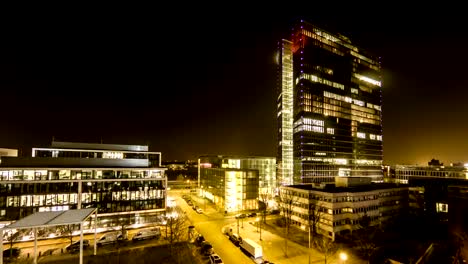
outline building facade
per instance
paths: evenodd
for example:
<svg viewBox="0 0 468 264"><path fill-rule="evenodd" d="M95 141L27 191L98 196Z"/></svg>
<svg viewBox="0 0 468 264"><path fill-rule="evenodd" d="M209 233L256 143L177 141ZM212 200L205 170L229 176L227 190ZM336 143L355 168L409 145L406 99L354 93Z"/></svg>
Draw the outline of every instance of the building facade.
<svg viewBox="0 0 468 264"><path fill-rule="evenodd" d="M281 40L277 59L279 78L277 104L278 134L278 181L281 185L304 183L332 182L336 176L362 176L369 177L376 181L382 181L382 81L380 61L369 55L355 45L346 37L339 34L332 34L302 20L293 28L291 39Z"/></svg>
<svg viewBox="0 0 468 264"><path fill-rule="evenodd" d="M429 165L425 166L413 165L398 165L390 167L391 177L395 182L407 184L412 187L418 187L423 189L424 193L424 214L432 221L440 223L447 222L452 209L450 208L449 201L449 186L463 186L468 184L468 167L463 164L455 164L448 166L444 166L442 163L437 165Z"/></svg>
<svg viewBox="0 0 468 264"><path fill-rule="evenodd" d="M277 191L276 162L276 158L272 157L248 156L238 156L216 155L207 155L205 156L200 156L199 159L200 164L200 168L215 168L238 169L258 170L258 183L259 193L264 193L275 194Z"/></svg>
<svg viewBox="0 0 468 264"><path fill-rule="evenodd" d="M394 184L381 183L377 184L339 185L321 183L323 184L306 184L280 187L280 201L281 214L284 214L283 210L287 209L291 211L291 216L292 224L308 229L309 227L313 230L315 224L315 229L317 233L322 234L334 240L339 236L343 236L357 229L361 228L360 222L365 214L370 220L370 225L378 225L400 214L408 212L409 205L408 200L409 190L407 186L398 186ZM290 208L284 202L286 200L292 201Z"/></svg>
<svg viewBox="0 0 468 264"><path fill-rule="evenodd" d="M412 178L445 179L453 179L468 180L468 169L465 165L453 166L435 166L427 165L429 166L407 165L396 165L393 170L395 175L394 178L397 183L409 183L410 179Z"/></svg>
<svg viewBox="0 0 468 264"><path fill-rule="evenodd" d="M258 170L227 168L210 168L202 167L200 170L200 189L199 189L201 196L213 202L219 211L232 212L238 212L248 210L255 210L258 208L259 178Z"/></svg>
<svg viewBox="0 0 468 264"><path fill-rule="evenodd" d="M5 222L14 221L36 212L89 208L98 208L98 223L107 226L118 225L119 219L123 216L128 217L131 223L145 223L153 220L165 212L166 206L166 191L167 181L164 173L166 169L160 167L161 153L157 152L148 152L148 146L54 142L51 148L33 148L32 157L4 157L0 169L0 220Z"/></svg>

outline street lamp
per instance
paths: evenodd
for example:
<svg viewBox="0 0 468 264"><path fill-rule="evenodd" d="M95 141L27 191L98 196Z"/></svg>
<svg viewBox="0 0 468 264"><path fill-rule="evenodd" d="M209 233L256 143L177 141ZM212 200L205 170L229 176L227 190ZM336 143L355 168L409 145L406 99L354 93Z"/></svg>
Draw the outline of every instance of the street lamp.
<svg viewBox="0 0 468 264"><path fill-rule="evenodd" d="M310 224L308 227L308 263L310 264L310 255L311 239L311 233ZM305 226L303 225L301 225L301 230L302 228L305 232Z"/></svg>
<svg viewBox="0 0 468 264"><path fill-rule="evenodd" d="M343 252L342 251L339 255L339 256L341 260L343 264L348 258L347 254Z"/></svg>
<svg viewBox="0 0 468 264"><path fill-rule="evenodd" d="M261 234L261 220L258 216L256 219L257 225L257 229L259 229L260 237L260 239L258 240L262 241Z"/></svg>

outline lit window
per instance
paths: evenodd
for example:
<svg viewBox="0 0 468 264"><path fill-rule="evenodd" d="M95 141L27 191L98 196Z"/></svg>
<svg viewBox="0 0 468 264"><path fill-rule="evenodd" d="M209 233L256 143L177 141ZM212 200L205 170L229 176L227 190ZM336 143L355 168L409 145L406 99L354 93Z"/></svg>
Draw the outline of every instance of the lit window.
<svg viewBox="0 0 468 264"><path fill-rule="evenodd" d="M448 211L448 204L442 203L436 203L436 211L439 212L447 213Z"/></svg>
<svg viewBox="0 0 468 264"><path fill-rule="evenodd" d="M324 132L324 128L319 126L311 126L311 131L319 133L323 133Z"/></svg>
<svg viewBox="0 0 468 264"><path fill-rule="evenodd" d="M369 135L369 136L371 140L375 140L376 139L376 135L372 134Z"/></svg>
<svg viewBox="0 0 468 264"><path fill-rule="evenodd" d="M377 137L377 140L382 141L382 136L380 135L375 136Z"/></svg>
<svg viewBox="0 0 468 264"><path fill-rule="evenodd" d="M351 88L351 93L358 94L358 89L354 88Z"/></svg>
<svg viewBox="0 0 468 264"><path fill-rule="evenodd" d="M334 128L327 128L327 134L334 134Z"/></svg>
<svg viewBox="0 0 468 264"><path fill-rule="evenodd" d="M366 138L366 134L361 132L357 132L357 136L358 138L362 138L365 139Z"/></svg>

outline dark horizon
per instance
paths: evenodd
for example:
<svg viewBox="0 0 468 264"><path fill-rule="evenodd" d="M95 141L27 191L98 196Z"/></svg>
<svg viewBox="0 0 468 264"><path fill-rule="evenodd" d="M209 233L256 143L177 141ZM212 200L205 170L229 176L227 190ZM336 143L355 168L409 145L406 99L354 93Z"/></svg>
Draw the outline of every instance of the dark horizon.
<svg viewBox="0 0 468 264"><path fill-rule="evenodd" d="M276 156L276 68L274 54L278 40L284 37L294 20L302 18L328 30L349 37L353 43L381 58L384 75L383 88L383 139L385 164L425 164L433 158L438 159L445 164L468 161L468 155L464 151L468 146L463 136L468 132L468 117L464 99L468 94L464 66L468 58L465 48L468 43L461 14L452 13L446 19L434 19L434 13L403 13L390 9L376 17L357 16L347 9L332 17L327 12L284 17L274 13L245 13L240 17L237 13L182 14L169 22L160 17L102 18L95 21L71 21L66 23L34 24L17 25L16 31L21 32L11 48L2 51L4 58L0 64L0 82L2 86L3 111L0 147L21 149L23 153L29 153L31 148L49 146L53 136L58 141L68 141L125 144L150 144L150 151L161 151L163 160L184 160L207 154Z"/></svg>

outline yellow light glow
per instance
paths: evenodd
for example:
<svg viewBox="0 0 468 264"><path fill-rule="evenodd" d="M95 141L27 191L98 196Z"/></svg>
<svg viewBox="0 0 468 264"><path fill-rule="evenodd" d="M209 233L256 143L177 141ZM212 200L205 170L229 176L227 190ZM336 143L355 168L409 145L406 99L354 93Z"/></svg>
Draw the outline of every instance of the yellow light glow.
<svg viewBox="0 0 468 264"><path fill-rule="evenodd" d="M340 255L340 259L344 261L346 261L348 258L347 254L343 252L341 252Z"/></svg>
<svg viewBox="0 0 468 264"><path fill-rule="evenodd" d="M358 79L372 84L381 87L381 82L365 76L358 74L354 73L356 74L354 74L357 79L358 77Z"/></svg>

